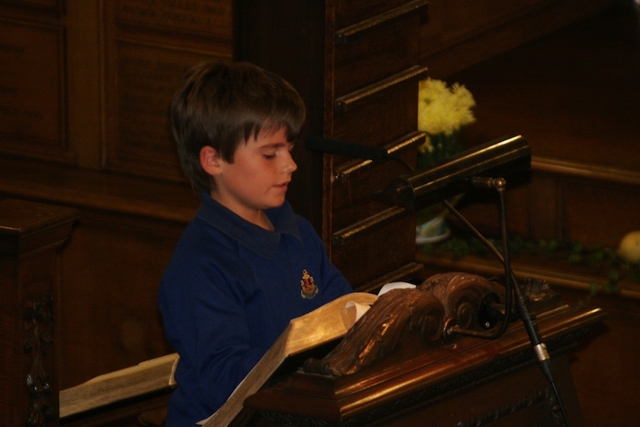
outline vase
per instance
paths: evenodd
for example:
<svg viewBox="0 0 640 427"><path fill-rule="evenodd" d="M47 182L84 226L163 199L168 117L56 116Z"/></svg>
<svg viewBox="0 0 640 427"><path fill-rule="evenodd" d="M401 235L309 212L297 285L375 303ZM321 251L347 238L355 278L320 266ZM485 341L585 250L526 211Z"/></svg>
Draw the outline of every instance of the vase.
<svg viewBox="0 0 640 427"><path fill-rule="evenodd" d="M444 216L438 216L416 226L416 236L415 240L417 245L434 244L445 240L450 237L451 233L446 220Z"/></svg>

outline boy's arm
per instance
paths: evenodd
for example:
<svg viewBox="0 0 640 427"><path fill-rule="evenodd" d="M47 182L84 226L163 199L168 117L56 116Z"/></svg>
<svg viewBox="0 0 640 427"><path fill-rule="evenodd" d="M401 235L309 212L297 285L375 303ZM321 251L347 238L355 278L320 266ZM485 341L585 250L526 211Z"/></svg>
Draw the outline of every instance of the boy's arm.
<svg viewBox="0 0 640 427"><path fill-rule="evenodd" d="M198 383L203 395L208 397L215 407L221 406L235 388L266 352L267 347L255 347L252 343L245 311L235 300L222 292L215 286L211 286L215 288L204 297L197 300L194 307L195 321L195 327L197 336L193 353L195 368L198 373Z"/></svg>
<svg viewBox="0 0 640 427"><path fill-rule="evenodd" d="M185 393L200 406L212 410L220 406L237 385L266 352L266 348L252 347L245 313L236 296L228 291L233 285L224 283L227 278L220 272L214 269L208 269L196 264L189 264L167 272L162 285L160 299L167 337L181 357L176 374L176 380Z"/></svg>

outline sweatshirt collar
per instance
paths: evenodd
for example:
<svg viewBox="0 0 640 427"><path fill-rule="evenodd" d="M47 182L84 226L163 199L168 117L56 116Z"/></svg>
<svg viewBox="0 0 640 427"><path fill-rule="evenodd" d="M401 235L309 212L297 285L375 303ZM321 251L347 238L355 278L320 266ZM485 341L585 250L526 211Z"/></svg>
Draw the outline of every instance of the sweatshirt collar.
<svg viewBox="0 0 640 427"><path fill-rule="evenodd" d="M293 209L287 200L280 207L264 210L274 227L273 231L264 229L245 220L215 200L205 191L200 191L201 204L196 213L196 217L200 218L254 252L266 258L271 258L276 254L282 234L288 234L302 241Z"/></svg>

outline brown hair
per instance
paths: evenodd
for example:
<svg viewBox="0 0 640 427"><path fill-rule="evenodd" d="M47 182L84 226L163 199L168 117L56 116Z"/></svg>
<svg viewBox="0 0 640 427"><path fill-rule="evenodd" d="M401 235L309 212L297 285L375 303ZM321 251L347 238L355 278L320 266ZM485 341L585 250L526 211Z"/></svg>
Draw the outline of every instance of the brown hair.
<svg viewBox="0 0 640 427"><path fill-rule="evenodd" d="M203 62L192 68L187 74L171 103L169 115L183 171L195 190L210 190L214 182L202 168L200 161L200 152L203 146L210 146L217 150L225 161L232 163L235 151L240 141L246 141L251 137L257 137L261 130L276 131L284 127L287 139L292 142L297 139L305 119L305 106L300 96L288 82L279 76L252 64L243 62L228 63L218 62Z"/></svg>

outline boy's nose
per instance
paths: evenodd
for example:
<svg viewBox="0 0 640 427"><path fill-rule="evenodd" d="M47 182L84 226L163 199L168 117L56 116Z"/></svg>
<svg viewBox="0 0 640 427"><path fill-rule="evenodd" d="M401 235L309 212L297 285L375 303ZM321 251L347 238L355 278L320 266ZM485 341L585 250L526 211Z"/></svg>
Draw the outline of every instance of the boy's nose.
<svg viewBox="0 0 640 427"><path fill-rule="evenodd" d="M293 158L292 153L288 152L284 161L284 169L289 173L293 173L296 169L297 171L297 165Z"/></svg>

